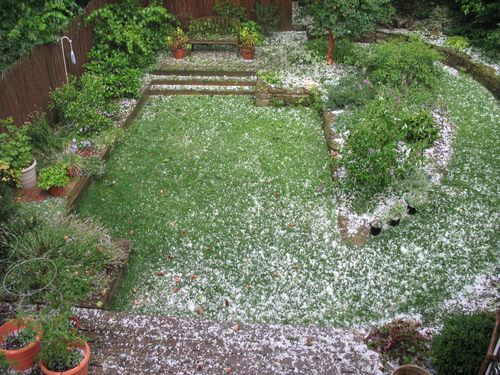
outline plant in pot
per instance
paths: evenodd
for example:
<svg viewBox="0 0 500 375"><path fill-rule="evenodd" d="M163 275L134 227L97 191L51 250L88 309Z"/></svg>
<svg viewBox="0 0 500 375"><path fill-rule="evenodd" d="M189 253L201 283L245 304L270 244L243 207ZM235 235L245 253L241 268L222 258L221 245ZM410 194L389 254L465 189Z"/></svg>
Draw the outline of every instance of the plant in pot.
<svg viewBox="0 0 500 375"><path fill-rule="evenodd" d="M188 45L189 39L185 34L183 30L179 27L177 27L168 34L166 38L166 42L169 47L172 51L173 55L176 59L183 59L185 54L185 50L191 46Z"/></svg>
<svg viewBox="0 0 500 375"><path fill-rule="evenodd" d="M392 226L394 226L398 225L401 219L405 216L407 212L407 208L405 202L399 200L395 202L389 207L388 214L388 224Z"/></svg>
<svg viewBox="0 0 500 375"><path fill-rule="evenodd" d="M242 53L243 58L247 60L252 60L255 53L255 49L259 42L259 35L257 31L253 31L248 27L243 27L240 32L239 39L239 47Z"/></svg>
<svg viewBox="0 0 500 375"><path fill-rule="evenodd" d="M20 127L11 124L14 122L11 116L6 120L0 120L0 128L6 128L8 132L0 133L0 162L1 160L0 178L10 181L17 186L24 189L28 189L36 185L36 162L33 157L32 148L28 134L28 125Z"/></svg>
<svg viewBox="0 0 500 375"><path fill-rule="evenodd" d="M82 375L87 374L90 357L90 348L85 338L79 335L79 331L72 325L72 313L68 308L67 311L62 310L53 315L49 315L41 319L41 333L40 351L37 357L41 371L47 375L53 375L57 374L62 375L68 374L75 375Z"/></svg>
<svg viewBox="0 0 500 375"><path fill-rule="evenodd" d="M51 195L60 195L62 188L68 184L70 180L67 170L69 164L61 161L57 161L55 165L49 166L42 169L39 174L38 185L41 189L48 190Z"/></svg>
<svg viewBox="0 0 500 375"><path fill-rule="evenodd" d="M80 175L83 165L81 156L73 152L70 152L70 150L66 150L66 152L61 153L57 154L57 161L69 165L66 169L68 174L70 178L76 177Z"/></svg>
<svg viewBox="0 0 500 375"><path fill-rule="evenodd" d="M34 320L21 315L4 323L0 328L0 356L4 359L1 367L10 367L16 370L28 370L34 366L34 360L40 349L40 336L38 333L38 323Z"/></svg>
<svg viewBox="0 0 500 375"><path fill-rule="evenodd" d="M373 220L370 224L370 234L373 236L380 234L383 224L381 220L377 219L375 220Z"/></svg>

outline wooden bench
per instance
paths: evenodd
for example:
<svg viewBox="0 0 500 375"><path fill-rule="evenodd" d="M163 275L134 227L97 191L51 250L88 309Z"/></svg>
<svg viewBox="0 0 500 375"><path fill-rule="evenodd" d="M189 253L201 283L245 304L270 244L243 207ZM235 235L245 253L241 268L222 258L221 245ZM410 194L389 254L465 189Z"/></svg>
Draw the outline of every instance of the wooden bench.
<svg viewBox="0 0 500 375"><path fill-rule="evenodd" d="M215 16L206 16L208 17L203 17L192 20L189 27L189 44L193 45L195 44L218 45L235 45L238 49L240 29L240 22L238 19Z"/></svg>

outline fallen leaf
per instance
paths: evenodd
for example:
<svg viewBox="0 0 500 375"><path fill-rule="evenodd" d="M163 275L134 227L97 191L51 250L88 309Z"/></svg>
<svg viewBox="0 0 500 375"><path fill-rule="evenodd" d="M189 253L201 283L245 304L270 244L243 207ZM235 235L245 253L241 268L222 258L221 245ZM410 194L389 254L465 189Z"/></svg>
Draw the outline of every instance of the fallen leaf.
<svg viewBox="0 0 500 375"><path fill-rule="evenodd" d="M112 184L115 184L116 182L116 180L112 181Z"/></svg>
<svg viewBox="0 0 500 375"><path fill-rule="evenodd" d="M177 293L180 289L180 287L176 287L175 289L174 287L173 293Z"/></svg>
<svg viewBox="0 0 500 375"><path fill-rule="evenodd" d="M289 224L290 227L294 227L297 225L295 224Z"/></svg>
<svg viewBox="0 0 500 375"><path fill-rule="evenodd" d="M139 302L136 298L133 303L135 304L133 305L139 305Z"/></svg>
<svg viewBox="0 0 500 375"><path fill-rule="evenodd" d="M267 182L272 182L274 180L272 179L268 179Z"/></svg>
<svg viewBox="0 0 500 375"><path fill-rule="evenodd" d="M170 259L174 259L175 257L171 255L166 256Z"/></svg>
<svg viewBox="0 0 500 375"><path fill-rule="evenodd" d="M69 240L69 237L67 236L65 236L63 237L66 242L70 241Z"/></svg>
<svg viewBox="0 0 500 375"><path fill-rule="evenodd" d="M184 234L187 234L187 231L183 231L180 233Z"/></svg>
<svg viewBox="0 0 500 375"><path fill-rule="evenodd" d="M102 252L102 248L99 246L96 247L99 252Z"/></svg>
<svg viewBox="0 0 500 375"><path fill-rule="evenodd" d="M140 188L142 186L140 185L136 185L136 188Z"/></svg>
<svg viewBox="0 0 500 375"><path fill-rule="evenodd" d="M158 271L160 272L156 272L156 275L159 276L164 276L164 272Z"/></svg>
<svg viewBox="0 0 500 375"><path fill-rule="evenodd" d="M209 148L206 146L203 147L205 150Z"/></svg>
<svg viewBox="0 0 500 375"><path fill-rule="evenodd" d="M130 234L133 235L134 233L133 229L132 231L131 229Z"/></svg>
<svg viewBox="0 0 500 375"><path fill-rule="evenodd" d="M192 279L196 279L200 277L198 275L194 275L193 274Z"/></svg>
<svg viewBox="0 0 500 375"><path fill-rule="evenodd" d="M208 247L204 250L209 251L211 250L211 247Z"/></svg>
<svg viewBox="0 0 500 375"><path fill-rule="evenodd" d="M164 139L164 137L162 137L158 140L163 141Z"/></svg>
<svg viewBox="0 0 500 375"><path fill-rule="evenodd" d="M235 331L235 332L239 330L239 325L237 324L233 327L233 331Z"/></svg>
<svg viewBox="0 0 500 375"><path fill-rule="evenodd" d="M137 288L133 288L133 293L137 293Z"/></svg>
<svg viewBox="0 0 500 375"><path fill-rule="evenodd" d="M200 363L197 367L197 371L202 371L203 369L202 365Z"/></svg>
<svg viewBox="0 0 500 375"><path fill-rule="evenodd" d="M297 270L300 268L297 266L295 266L291 267Z"/></svg>
<svg viewBox="0 0 500 375"><path fill-rule="evenodd" d="M122 218L126 218L128 216L126 215L122 215Z"/></svg>
<svg viewBox="0 0 500 375"><path fill-rule="evenodd" d="M200 308L199 308L195 311L200 315L204 314L203 313L203 310Z"/></svg>
<svg viewBox="0 0 500 375"><path fill-rule="evenodd" d="M274 197L279 197L279 195L280 194L276 193L275 192Z"/></svg>
<svg viewBox="0 0 500 375"><path fill-rule="evenodd" d="M175 282L180 282L181 281L180 278L176 277L175 276L175 280L174 278Z"/></svg>
<svg viewBox="0 0 500 375"><path fill-rule="evenodd" d="M123 167L122 170L126 170L126 167Z"/></svg>
<svg viewBox="0 0 500 375"><path fill-rule="evenodd" d="M189 140L189 137L185 137L185 140Z"/></svg>
<svg viewBox="0 0 500 375"><path fill-rule="evenodd" d="M101 217L99 217L99 220L103 220L103 218Z"/></svg>
<svg viewBox="0 0 500 375"><path fill-rule="evenodd" d="M306 342L306 346L311 346L312 345L311 340L310 338L307 338Z"/></svg>
<svg viewBox="0 0 500 375"><path fill-rule="evenodd" d="M94 272L90 271L86 271L84 272L88 275L94 275Z"/></svg>
<svg viewBox="0 0 500 375"><path fill-rule="evenodd" d="M274 274L273 272L273 276L278 277L279 277L279 274L275 272Z"/></svg>
<svg viewBox="0 0 500 375"><path fill-rule="evenodd" d="M225 306L228 307L229 307L230 303L227 299L225 302Z"/></svg>
<svg viewBox="0 0 500 375"><path fill-rule="evenodd" d="M164 190L160 190L160 194L163 194L164 192Z"/></svg>
<svg viewBox="0 0 500 375"><path fill-rule="evenodd" d="M76 271L75 270L74 275L78 275L79 273L80 272Z"/></svg>
<svg viewBox="0 0 500 375"><path fill-rule="evenodd" d="M247 285L248 290L249 289L252 289L252 286Z"/></svg>
<svg viewBox="0 0 500 375"><path fill-rule="evenodd" d="M107 289L103 289L101 292L102 297L103 296L106 296L107 292Z"/></svg>
<svg viewBox="0 0 500 375"><path fill-rule="evenodd" d="M228 374L231 373L232 369L231 371L231 368L227 368L229 369L226 369L226 373Z"/></svg>

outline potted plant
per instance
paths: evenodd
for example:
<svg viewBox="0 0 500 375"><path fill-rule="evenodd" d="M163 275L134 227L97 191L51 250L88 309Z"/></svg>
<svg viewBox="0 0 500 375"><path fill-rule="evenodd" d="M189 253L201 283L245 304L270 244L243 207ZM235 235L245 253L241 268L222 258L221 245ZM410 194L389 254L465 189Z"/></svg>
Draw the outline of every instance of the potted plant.
<svg viewBox="0 0 500 375"><path fill-rule="evenodd" d="M33 158L32 152L32 148L28 134L28 126L26 125L19 127L12 125L13 121L12 116L5 120L0 120L0 128L5 127L8 131L4 133L0 133L0 167L0 178L8 180L24 189L28 189L36 185L36 162Z"/></svg>
<svg viewBox="0 0 500 375"><path fill-rule="evenodd" d="M377 219L377 220L372 221L370 224L370 234L373 236L380 234L383 225L382 221L381 221Z"/></svg>
<svg viewBox="0 0 500 375"><path fill-rule="evenodd" d="M37 323L32 319L20 316L7 322L0 327L0 356L4 357L9 366L16 370L28 370L34 366L34 360L40 349L40 336L37 331Z"/></svg>
<svg viewBox="0 0 500 375"><path fill-rule="evenodd" d="M183 30L179 27L175 28L177 29L172 30L166 38L166 42L169 47L172 51L174 58L179 59L184 59L185 51L188 46L189 38L185 34Z"/></svg>
<svg viewBox="0 0 500 375"><path fill-rule="evenodd" d="M388 224L392 226L394 226L398 225L401 219L405 216L407 212L407 208L405 203L402 203L404 202L399 200L390 206L388 213Z"/></svg>
<svg viewBox="0 0 500 375"><path fill-rule="evenodd" d="M41 371L45 374L50 375L83 375L88 373L88 368L90 357L90 348L85 339L79 335L79 331L72 324L72 315L69 310L65 312L58 312L57 315L49 316L41 321L42 338L40 345L40 351L37 357Z"/></svg>
<svg viewBox="0 0 500 375"><path fill-rule="evenodd" d="M61 161L57 161L55 165L43 168L39 173L38 186L45 190L49 190L50 195L60 195L62 188L68 184L70 180L67 170L69 164Z"/></svg>
<svg viewBox="0 0 500 375"><path fill-rule="evenodd" d="M240 32L239 39L239 47L241 51L243 59L249 60L253 59L255 53L255 49L259 42L259 36L257 31L253 31L248 27L243 27Z"/></svg>

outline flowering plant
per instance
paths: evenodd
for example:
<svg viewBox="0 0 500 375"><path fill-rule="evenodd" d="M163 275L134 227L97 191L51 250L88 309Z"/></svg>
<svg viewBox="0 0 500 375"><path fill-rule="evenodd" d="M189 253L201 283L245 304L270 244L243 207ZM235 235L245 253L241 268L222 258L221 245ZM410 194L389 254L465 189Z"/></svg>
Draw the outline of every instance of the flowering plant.
<svg viewBox="0 0 500 375"><path fill-rule="evenodd" d="M169 47L173 50L183 49L188 47L189 38L185 35L184 31L179 27L175 28L177 29L172 30L168 36L166 38L166 42Z"/></svg>

